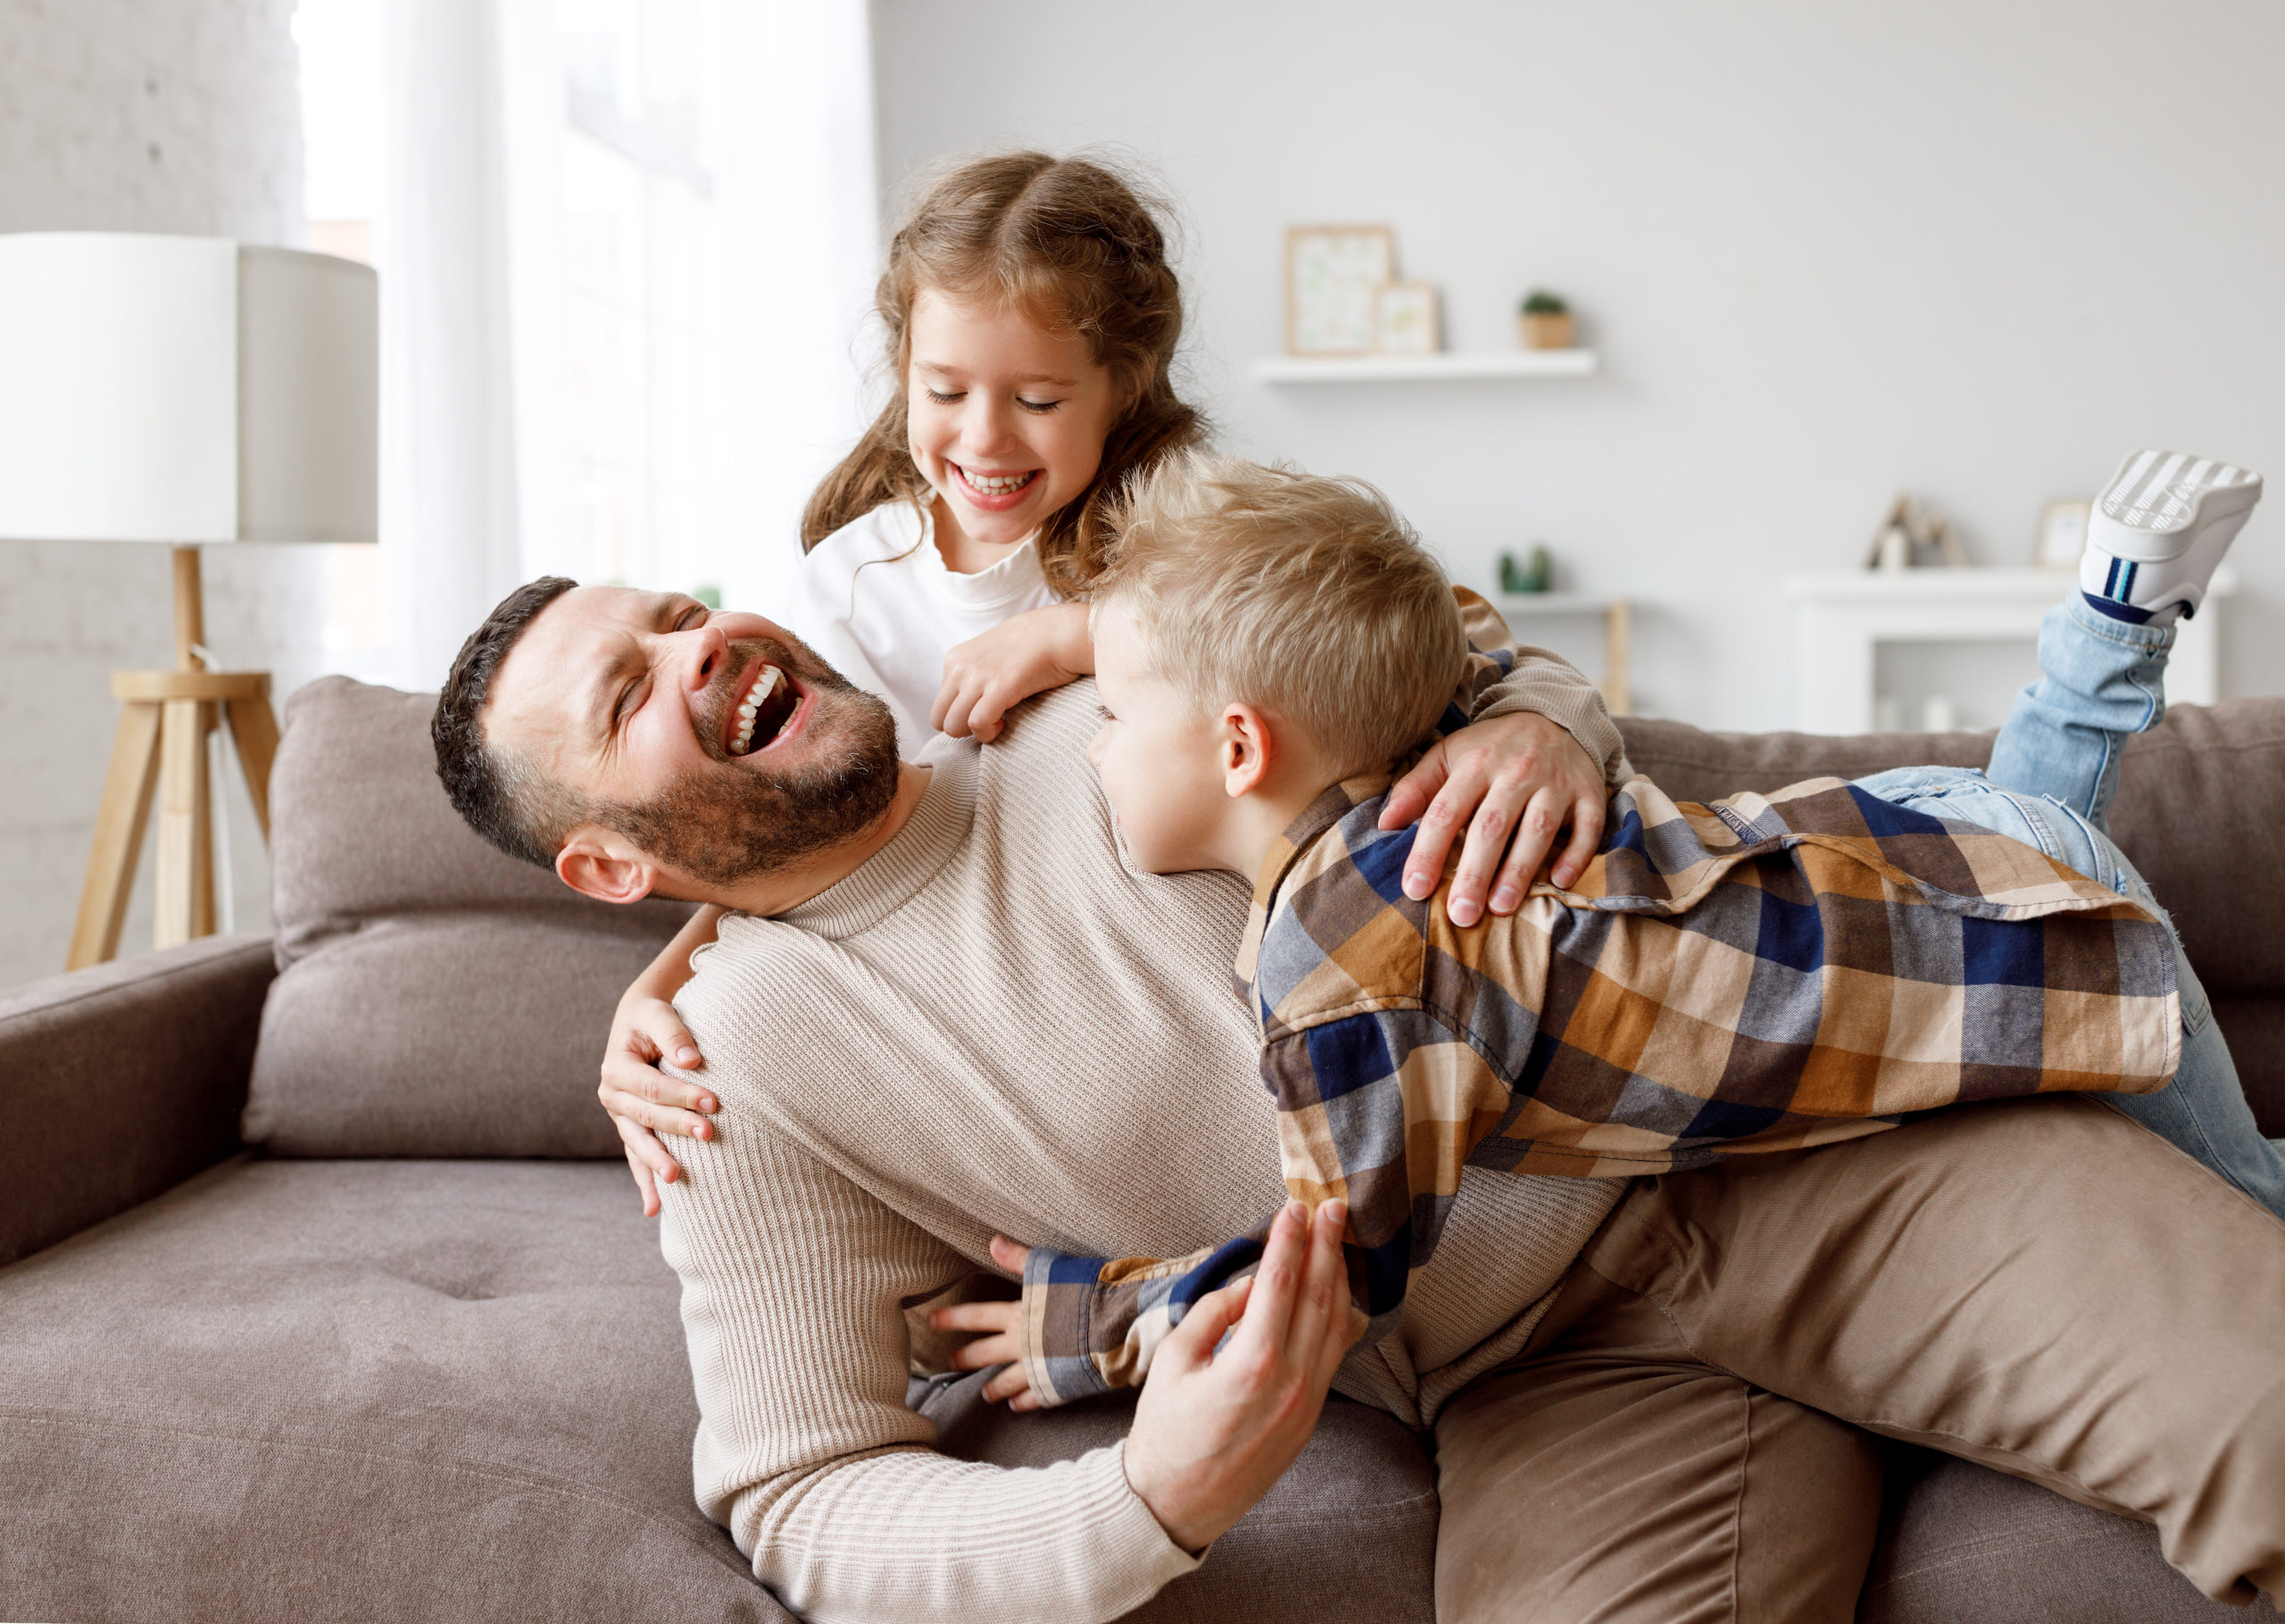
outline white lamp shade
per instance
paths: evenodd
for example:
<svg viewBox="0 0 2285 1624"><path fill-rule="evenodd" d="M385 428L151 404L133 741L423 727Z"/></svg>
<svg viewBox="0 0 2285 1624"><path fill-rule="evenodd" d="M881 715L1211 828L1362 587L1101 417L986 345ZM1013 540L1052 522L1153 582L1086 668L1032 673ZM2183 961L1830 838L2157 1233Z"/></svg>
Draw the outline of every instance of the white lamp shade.
<svg viewBox="0 0 2285 1624"><path fill-rule="evenodd" d="M226 239L102 233L0 234L0 538L207 543L245 541L373 542L378 539L378 286L370 268L330 256L240 244Z"/></svg>

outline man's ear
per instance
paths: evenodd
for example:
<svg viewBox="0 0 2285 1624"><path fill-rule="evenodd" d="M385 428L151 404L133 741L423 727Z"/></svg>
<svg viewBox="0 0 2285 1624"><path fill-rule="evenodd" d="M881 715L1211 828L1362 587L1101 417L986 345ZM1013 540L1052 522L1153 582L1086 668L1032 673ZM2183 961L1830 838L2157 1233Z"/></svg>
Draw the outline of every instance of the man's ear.
<svg viewBox="0 0 2285 1624"><path fill-rule="evenodd" d="M1218 761L1225 778L1226 794L1237 800L1265 786L1280 748L1277 722L1255 705L1237 701L1226 707L1218 719Z"/></svg>
<svg viewBox="0 0 2285 1624"><path fill-rule="evenodd" d="M594 824L581 824L571 832L555 859L555 871L563 882L583 895L609 903L627 904L641 900L653 892L661 876L658 866L619 835Z"/></svg>

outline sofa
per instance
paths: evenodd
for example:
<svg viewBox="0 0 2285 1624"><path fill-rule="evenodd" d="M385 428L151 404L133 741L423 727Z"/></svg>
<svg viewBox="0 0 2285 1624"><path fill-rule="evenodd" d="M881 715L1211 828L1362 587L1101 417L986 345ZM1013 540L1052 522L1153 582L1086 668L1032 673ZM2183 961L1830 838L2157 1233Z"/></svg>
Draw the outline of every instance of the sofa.
<svg viewBox="0 0 2285 1624"><path fill-rule="evenodd" d="M428 698L328 678L293 699L272 783L274 936L216 938L57 977L0 997L0 1618L16 1620L779 1620L788 1616L693 1500L689 1457L696 1419L677 1293L592 1091L614 998L683 917L670 904L608 909L485 848L457 822L436 784L427 738ZM2225 856L2267 848L2285 792L2285 700L2181 709L2129 749L2114 828L2179 921L2267 1132L2285 1136L2285 879ZM1857 1616L1882 1624L2048 1620L2164 1621L2248 1617L2206 1600L2161 1561L2153 1530L1963 1462L1890 1446L1888 1505ZM1437 1510L1433 1462L1413 1435L1378 1411L1335 1398L1302 1459L1202 1564L1133 1616L1150 1620L1428 1620ZM1685 797L1916 762L1981 763L1989 735L1739 736L1638 719L1624 725L1636 766ZM975 1377L914 1379L910 1396L951 1454L1017 1467L1071 1456L1124 1432L1125 1399L1020 1418L978 1403Z"/></svg>

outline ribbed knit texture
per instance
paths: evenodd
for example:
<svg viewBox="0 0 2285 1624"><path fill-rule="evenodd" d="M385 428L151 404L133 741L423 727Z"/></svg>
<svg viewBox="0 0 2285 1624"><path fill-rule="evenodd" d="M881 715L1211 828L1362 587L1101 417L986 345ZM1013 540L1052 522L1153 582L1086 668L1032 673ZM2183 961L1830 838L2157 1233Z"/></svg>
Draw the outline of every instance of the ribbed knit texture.
<svg viewBox="0 0 2285 1624"><path fill-rule="evenodd" d="M928 1451L934 1427L903 1404L909 1344L902 1310L984 1267L993 1231L1076 1252L1175 1255L1247 1228L1284 1198L1271 1106L1255 1075L1256 1027L1230 985L1249 891L1236 875L1142 875L1126 867L1084 745L1097 725L1093 684L1082 682L1022 708L993 746L941 740L926 756L933 779L905 829L855 875L778 920L730 916L677 1002L710 1061L703 1075L723 1103L715 1142L677 1141L689 1179L667 1188L663 1245L678 1272L702 1421L694 1456L700 1498L787 1604L814 1620L965 1620L1061 1624L1118 1617L1193 1566L1126 1485L1117 1448L1041 1471L966 1464ZM1613 1182L1475 1175L1465 1181L1434 1264L1416 1280L1400 1331L1345 1365L1337 1386L1417 1426L1462 1383L1518 1349L1552 1288L1619 1193ZM1620 758L1616 732L1567 666L1528 663L1490 699L1556 714L1609 766Z"/></svg>

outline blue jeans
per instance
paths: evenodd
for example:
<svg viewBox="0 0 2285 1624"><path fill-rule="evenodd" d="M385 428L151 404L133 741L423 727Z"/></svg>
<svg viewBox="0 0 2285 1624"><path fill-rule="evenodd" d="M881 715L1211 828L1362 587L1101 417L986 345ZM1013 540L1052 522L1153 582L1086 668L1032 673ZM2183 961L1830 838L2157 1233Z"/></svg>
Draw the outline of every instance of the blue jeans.
<svg viewBox="0 0 2285 1624"><path fill-rule="evenodd" d="M2088 610L2076 594L2045 617L2040 644L2042 677L2021 693L1997 742L1988 770L1930 767L1899 768L1857 781L1865 791L1930 816L1973 823L2039 847L2052 858L2163 913L2146 882L2105 831L2105 819L2116 787L2123 736L2152 726L2164 713L2163 673L2175 628L2117 622ZM2213 1020L2207 998L2168 920L2174 940L2182 1023L2181 1062L2172 1084L2152 1094L2095 1096L2184 1150L2281 1218L2285 1218L2285 1158L2254 1123L2225 1040Z"/></svg>

